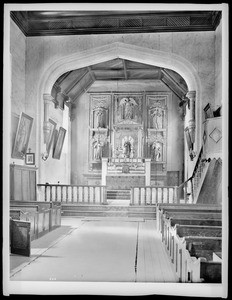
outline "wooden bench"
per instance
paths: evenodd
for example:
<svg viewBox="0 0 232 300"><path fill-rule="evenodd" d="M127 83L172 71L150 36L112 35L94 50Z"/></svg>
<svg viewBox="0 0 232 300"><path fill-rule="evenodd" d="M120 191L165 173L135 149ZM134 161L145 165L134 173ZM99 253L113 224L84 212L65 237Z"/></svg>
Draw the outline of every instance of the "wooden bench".
<svg viewBox="0 0 232 300"><path fill-rule="evenodd" d="M159 204L157 210L156 208L157 230L161 232L162 226L162 221L164 214L166 218L178 219L177 218L193 220L194 219L212 220L212 219L216 220L220 220L222 219L222 215L221 206L215 205L217 206L208 207L204 205L199 205L185 204L187 205L179 204Z"/></svg>
<svg viewBox="0 0 232 300"><path fill-rule="evenodd" d="M207 250L211 250L215 252L220 252L222 248L222 238L220 237L211 237L193 236L188 236L184 238L186 242L186 247L192 256L194 255L194 251L199 249L202 250L202 249Z"/></svg>
<svg viewBox="0 0 232 300"><path fill-rule="evenodd" d="M26 205L15 205L10 207L10 210L19 210L23 212L27 217L27 222L28 220L31 224L30 229L31 230L30 232L31 240L37 239L38 237L38 217L39 207L36 205L28 205L24 204Z"/></svg>
<svg viewBox="0 0 232 300"><path fill-rule="evenodd" d="M213 258L215 252L221 251L221 237L222 233L221 220L221 212L216 213L218 218L214 220L216 211L209 213L203 210L191 213L189 210L187 216L188 218L182 216L183 211L177 211L173 209L172 212L161 212L159 223L162 240L173 264L177 275L181 282L220 282L220 262L213 267ZM211 273L218 272L219 275L210 275L209 268ZM202 267L202 261L206 266ZM202 271L204 267L206 271Z"/></svg>
<svg viewBox="0 0 232 300"><path fill-rule="evenodd" d="M208 226L190 225L181 225L177 224L175 225L176 233L177 233L179 237L189 236L193 236L216 237L221 237L222 235L222 227L220 226Z"/></svg>
<svg viewBox="0 0 232 300"><path fill-rule="evenodd" d="M221 283L222 281L222 275L221 277L222 267L221 262L207 261L203 261L205 260L201 259L200 268L200 277L204 283Z"/></svg>
<svg viewBox="0 0 232 300"><path fill-rule="evenodd" d="M170 224L171 226L175 226L175 224L184 225L199 225L206 226L204 225L213 226L222 226L222 220L220 219L207 219L209 220L201 219L193 219L183 218L179 216L178 216L174 218L172 217L168 220L170 220Z"/></svg>
<svg viewBox="0 0 232 300"><path fill-rule="evenodd" d="M35 201L31 202L15 201L11 201L10 211L11 219L16 222L16 220L25 221L30 222L30 240L34 240L53 230L61 225L61 206L58 204L56 205L52 203L44 202L39 202ZM14 223L10 222L11 226ZM22 223L18 223L19 225ZM12 248L15 249L17 248Z"/></svg>
<svg viewBox="0 0 232 300"><path fill-rule="evenodd" d="M221 250L221 237L212 237L190 236L181 237L178 235L175 227L170 227L165 236L164 243L166 250L170 257L171 262L173 265L180 282L220 282L220 263L222 262L215 261L218 263L215 268L211 266L213 266L215 262L213 259L214 253ZM207 264L206 270L208 270L207 268L211 268L212 276L208 273L202 272L202 262ZM212 274L215 273L219 272L217 276Z"/></svg>

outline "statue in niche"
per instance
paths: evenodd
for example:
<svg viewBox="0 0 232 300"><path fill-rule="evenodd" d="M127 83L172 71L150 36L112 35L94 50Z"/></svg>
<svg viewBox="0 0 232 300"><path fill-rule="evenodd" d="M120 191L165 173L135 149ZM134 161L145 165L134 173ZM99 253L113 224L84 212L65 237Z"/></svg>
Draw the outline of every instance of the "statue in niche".
<svg viewBox="0 0 232 300"><path fill-rule="evenodd" d="M156 161L161 161L162 159L162 146L159 142L155 141L154 143L153 141L152 148L152 158Z"/></svg>
<svg viewBox="0 0 232 300"><path fill-rule="evenodd" d="M154 129L162 129L163 127L163 120L162 109L161 109L157 107L153 110L153 111L151 115L152 119L152 124Z"/></svg>
<svg viewBox="0 0 232 300"><path fill-rule="evenodd" d="M96 123L95 127L98 128L104 128L105 126L105 114L103 109L98 109L96 110L95 111Z"/></svg>
<svg viewBox="0 0 232 300"><path fill-rule="evenodd" d="M94 156L94 160L101 160L102 156L102 146L103 146L101 142L99 141L101 140L98 140L93 143Z"/></svg>
<svg viewBox="0 0 232 300"><path fill-rule="evenodd" d="M134 110L137 105L136 101L132 98L122 98L120 101L119 105L121 109L121 118L126 120L130 120L134 119Z"/></svg>
<svg viewBox="0 0 232 300"><path fill-rule="evenodd" d="M123 145L123 154L125 158L130 158L131 152L131 143L129 141L125 141Z"/></svg>

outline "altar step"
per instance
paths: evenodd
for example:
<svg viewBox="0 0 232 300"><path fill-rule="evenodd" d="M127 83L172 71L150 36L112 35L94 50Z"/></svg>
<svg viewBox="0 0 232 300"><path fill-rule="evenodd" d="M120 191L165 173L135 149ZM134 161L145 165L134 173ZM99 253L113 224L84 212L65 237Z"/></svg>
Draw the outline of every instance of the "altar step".
<svg viewBox="0 0 232 300"><path fill-rule="evenodd" d="M116 206L110 205L90 205L70 204L62 204L62 217L118 217L136 217L146 219L156 219L156 206L122 206L114 205Z"/></svg>
<svg viewBox="0 0 232 300"><path fill-rule="evenodd" d="M107 190L107 199L114 200L130 200L131 194L130 190Z"/></svg>

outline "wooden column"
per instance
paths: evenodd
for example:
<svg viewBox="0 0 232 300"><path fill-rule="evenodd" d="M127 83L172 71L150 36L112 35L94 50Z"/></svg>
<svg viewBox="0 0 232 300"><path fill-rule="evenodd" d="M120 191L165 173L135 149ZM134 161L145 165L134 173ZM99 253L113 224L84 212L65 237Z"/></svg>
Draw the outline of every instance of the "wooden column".
<svg viewBox="0 0 232 300"><path fill-rule="evenodd" d="M191 139L192 144L194 144L195 140L195 106L196 92L194 91L189 91L186 96L189 100L188 110L188 114L187 127L188 125L189 132Z"/></svg>
<svg viewBox="0 0 232 300"><path fill-rule="evenodd" d="M150 186L151 178L151 160L150 158L146 158L145 161L145 184L146 186Z"/></svg>
<svg viewBox="0 0 232 300"><path fill-rule="evenodd" d="M106 185L106 181L107 169L108 158L102 158L102 185L104 186Z"/></svg>

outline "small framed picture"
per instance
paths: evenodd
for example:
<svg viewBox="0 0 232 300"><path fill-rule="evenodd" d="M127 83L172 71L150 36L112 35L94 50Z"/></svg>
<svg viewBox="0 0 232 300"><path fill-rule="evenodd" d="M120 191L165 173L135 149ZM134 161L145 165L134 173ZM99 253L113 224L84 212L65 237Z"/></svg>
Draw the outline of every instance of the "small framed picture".
<svg viewBox="0 0 232 300"><path fill-rule="evenodd" d="M35 163L35 153L26 153L25 156L25 164L28 165L34 165Z"/></svg>

